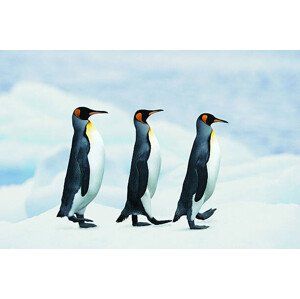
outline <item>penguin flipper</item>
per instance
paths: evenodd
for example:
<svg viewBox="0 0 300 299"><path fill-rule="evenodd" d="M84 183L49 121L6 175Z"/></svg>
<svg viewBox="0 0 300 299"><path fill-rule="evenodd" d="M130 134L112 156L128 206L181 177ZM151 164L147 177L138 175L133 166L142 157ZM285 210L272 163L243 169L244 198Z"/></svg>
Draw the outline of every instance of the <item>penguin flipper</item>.
<svg viewBox="0 0 300 299"><path fill-rule="evenodd" d="M90 167L89 163L88 158L89 147L83 146L82 146L78 152L77 161L79 165L81 174L81 195L82 197L86 195L87 192L89 187L90 173Z"/></svg>
<svg viewBox="0 0 300 299"><path fill-rule="evenodd" d="M87 193L89 184L90 169L89 164L87 157L90 147L88 141L82 142L79 146L77 141L73 137L72 148L70 155L68 167L65 179L64 186L63 194L61 200L61 205L57 217L62 217L67 216L71 208L72 203L75 195L81 188L81 193L83 197Z"/></svg>
<svg viewBox="0 0 300 299"><path fill-rule="evenodd" d="M198 165L196 169L197 179L197 190L195 196L195 201L198 202L202 198L206 188L207 184L208 176L207 165L202 163Z"/></svg>
<svg viewBox="0 0 300 299"><path fill-rule="evenodd" d="M196 216L197 219L201 220L205 220L211 217L217 209L216 208L214 209L210 209L202 213L198 213Z"/></svg>
<svg viewBox="0 0 300 299"><path fill-rule="evenodd" d="M138 198L141 198L145 193L147 188L149 172L148 168L147 161L139 161L137 164L137 172L138 176L137 180L138 184L138 188L137 192Z"/></svg>

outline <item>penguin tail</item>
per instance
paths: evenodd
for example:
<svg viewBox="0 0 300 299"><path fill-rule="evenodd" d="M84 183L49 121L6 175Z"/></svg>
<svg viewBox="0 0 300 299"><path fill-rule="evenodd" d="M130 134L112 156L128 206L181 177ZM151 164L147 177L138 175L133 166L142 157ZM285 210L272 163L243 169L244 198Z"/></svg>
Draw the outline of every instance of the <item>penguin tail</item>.
<svg viewBox="0 0 300 299"><path fill-rule="evenodd" d="M181 217L181 215L176 213L175 214L173 220L173 222L177 222Z"/></svg>
<svg viewBox="0 0 300 299"><path fill-rule="evenodd" d="M185 214L182 208L178 207L176 211L174 216L173 221L174 222L178 221L181 217L182 216Z"/></svg>
<svg viewBox="0 0 300 299"><path fill-rule="evenodd" d="M119 217L117 218L116 222L120 223L121 222L125 220L127 217L128 219L129 213L124 209L121 213Z"/></svg>
<svg viewBox="0 0 300 299"><path fill-rule="evenodd" d="M63 210L61 209L60 209L56 217L60 217L61 218L66 216Z"/></svg>

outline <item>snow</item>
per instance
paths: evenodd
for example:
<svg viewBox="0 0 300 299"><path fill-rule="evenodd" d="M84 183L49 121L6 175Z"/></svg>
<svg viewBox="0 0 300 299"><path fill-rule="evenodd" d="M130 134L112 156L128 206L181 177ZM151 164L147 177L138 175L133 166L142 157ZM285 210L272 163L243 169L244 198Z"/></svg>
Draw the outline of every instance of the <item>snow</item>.
<svg viewBox="0 0 300 299"><path fill-rule="evenodd" d="M24 183L20 185L14 185L4 186L0 187L0 207L1 205L0 214L0 220L5 221L11 222L15 222L19 221L28 217L25 208L25 202L31 191L33 184L33 180L29 180Z"/></svg>
<svg viewBox="0 0 300 299"><path fill-rule="evenodd" d="M253 142L250 147L236 135L227 133L238 127L236 123L214 126L215 133L219 141L222 155L220 173L214 194L207 204L207 208L218 207L216 214L207 222L211 227L206 231L190 231L184 218L177 223L156 227L132 228L129 221L118 225L114 222L125 203L129 170L135 135L132 119L133 109L121 109L120 103L78 96L45 84L29 82L17 83L11 91L0 95L0 100L7 109L1 110L3 133L0 133L0 165L3 170L19 169L31 173L35 170L34 176L21 185L0 186L0 247L7 248L181 248L287 248L300 247L299 237L300 181L300 156L292 153L278 154L270 153L266 156L259 156L256 149L260 144ZM75 224L55 217L61 197L73 131L71 123L71 113L76 106L83 104L92 108L110 111L108 115L91 117L91 120L103 136L106 154L106 162L103 183L94 203L87 210L87 217L93 218L100 227L89 231L79 230ZM166 108L164 113L149 118L149 122L159 141L162 155L162 167L157 189L152 201L153 214L159 219L172 218L180 194L195 133L196 112L188 116L180 115L184 121L184 125L176 122L168 117L170 111ZM149 106L143 108L165 108ZM6 111L14 111L13 115ZM227 118L223 114L217 116Z"/></svg>
<svg viewBox="0 0 300 299"><path fill-rule="evenodd" d="M94 220L98 227L90 229L80 229L77 224L70 222L65 218L56 218L57 207L37 216L15 223L1 222L0 231L0 248L7 248L300 248L300 236L299 232L300 222L300 206L292 204L269 204L253 202L249 203L238 202L214 205L218 209L211 219L201 222L211 226L207 229L196 231L189 230L186 220L183 216L178 222L158 226L132 227L130 218L119 224L114 221L119 216L120 210L92 203L87 209L86 216ZM168 208L169 217L172 218L175 206Z"/></svg>

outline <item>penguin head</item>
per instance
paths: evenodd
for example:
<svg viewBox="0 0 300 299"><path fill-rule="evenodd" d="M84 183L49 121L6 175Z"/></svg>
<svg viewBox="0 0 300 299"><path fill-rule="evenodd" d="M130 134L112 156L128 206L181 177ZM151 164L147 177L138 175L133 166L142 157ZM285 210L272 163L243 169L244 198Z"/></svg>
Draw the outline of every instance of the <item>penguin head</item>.
<svg viewBox="0 0 300 299"><path fill-rule="evenodd" d="M79 107L74 110L73 115L77 117L78 119L83 120L88 120L91 115L98 114L107 113L109 112L105 111L93 110L86 107Z"/></svg>
<svg viewBox="0 0 300 299"><path fill-rule="evenodd" d="M158 112L164 111L162 109L152 110L141 109L141 110L136 111L135 115L134 116L134 122L138 122L142 123L147 124L147 120L149 116Z"/></svg>
<svg viewBox="0 0 300 299"><path fill-rule="evenodd" d="M211 126L211 124L218 122L229 123L225 120L219 119L217 118L213 115L209 113L204 113L200 115L199 120L206 124L206 125Z"/></svg>

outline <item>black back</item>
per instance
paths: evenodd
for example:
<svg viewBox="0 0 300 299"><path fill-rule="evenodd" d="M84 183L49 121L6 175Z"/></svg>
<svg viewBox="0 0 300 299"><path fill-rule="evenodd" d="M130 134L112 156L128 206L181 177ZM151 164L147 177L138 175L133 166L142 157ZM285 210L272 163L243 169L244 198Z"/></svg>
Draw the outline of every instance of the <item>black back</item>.
<svg viewBox="0 0 300 299"><path fill-rule="evenodd" d="M90 172L90 168L88 158L88 154L90 150L90 144L88 138L86 134L86 125L89 121L81 120L73 116L73 121L74 133L72 141L72 146L70 154L68 166L64 184L63 194L61 200L61 205L60 210L58 214L59 217L67 216L72 206L73 201L75 196L81 188L81 196L83 196L87 193L89 186Z"/></svg>
<svg viewBox="0 0 300 299"><path fill-rule="evenodd" d="M208 176L207 169L207 163L209 159L210 154L210 141L212 130L210 126L206 124L198 117L197 124L197 134L193 144L188 164L186 175L183 184L181 195L179 200L177 209L176 214L181 215L185 215L190 207L191 209L193 196L195 195L195 201L199 201L202 197L206 188Z"/></svg>
<svg viewBox="0 0 300 299"><path fill-rule="evenodd" d="M148 166L147 162L149 158L151 149L150 143L148 135L149 130L149 126L147 123L143 123L136 121L134 121L136 129L136 137L131 164L130 172L127 190L127 200L125 208L128 212L133 213L135 212L139 214L146 215L144 208L141 201L141 197L145 194L147 188L149 172Z"/></svg>

